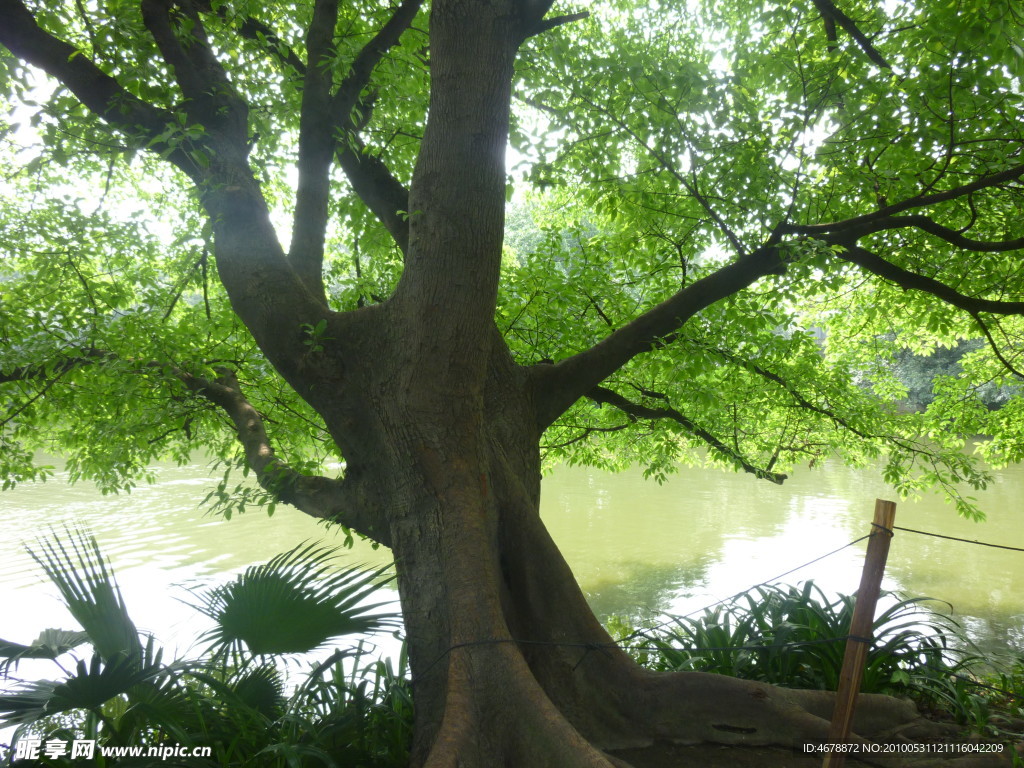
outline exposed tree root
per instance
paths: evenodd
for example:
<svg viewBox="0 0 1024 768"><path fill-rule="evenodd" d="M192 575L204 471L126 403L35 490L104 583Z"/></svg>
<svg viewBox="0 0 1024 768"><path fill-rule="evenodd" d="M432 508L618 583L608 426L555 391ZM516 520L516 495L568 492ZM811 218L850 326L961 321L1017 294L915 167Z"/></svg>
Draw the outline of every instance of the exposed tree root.
<svg viewBox="0 0 1024 768"><path fill-rule="evenodd" d="M614 742L583 735L553 703L530 675L517 668L515 646L501 646L453 661L450 680L447 715L426 765L430 768L501 765L515 768L667 768L671 766L726 766L730 768L820 765L823 755L804 752L804 744L826 741L833 696L828 692L792 690L703 673L645 674L628 695L618 697L618 706L632 701L637 719L646 716L645 724L637 723L629 738L623 738L619 728L613 729ZM852 741L865 745L943 745L956 743L956 726L930 721L921 716L911 702L886 696L865 695L860 698ZM941 765L962 768L994 768L1011 765L1006 754L966 754L951 747L939 752L911 747L909 752L863 752L848 759L849 764L893 768L933 768ZM708 762L707 754L716 754L715 744L720 761Z"/></svg>

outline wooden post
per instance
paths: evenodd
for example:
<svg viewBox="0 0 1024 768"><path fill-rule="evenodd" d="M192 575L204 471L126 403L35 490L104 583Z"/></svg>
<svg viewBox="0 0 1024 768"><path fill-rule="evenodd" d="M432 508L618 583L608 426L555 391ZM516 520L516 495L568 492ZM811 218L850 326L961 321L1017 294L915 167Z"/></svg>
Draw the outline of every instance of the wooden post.
<svg viewBox="0 0 1024 768"><path fill-rule="evenodd" d="M829 743L841 744L846 741L850 733L865 663L870 643L875 610L880 591L892 534L896 506L894 502L877 499L874 512L872 536L869 540L859 589L857 593L855 605L844 656L829 734ZM822 768L839 768L845 764L845 754L841 752L826 753Z"/></svg>

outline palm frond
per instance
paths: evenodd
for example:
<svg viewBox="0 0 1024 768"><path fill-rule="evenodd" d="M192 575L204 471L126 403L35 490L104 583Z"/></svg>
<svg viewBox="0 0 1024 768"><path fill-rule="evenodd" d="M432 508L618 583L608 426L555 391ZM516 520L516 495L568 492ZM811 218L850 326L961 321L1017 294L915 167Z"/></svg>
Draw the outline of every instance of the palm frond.
<svg viewBox="0 0 1024 768"><path fill-rule="evenodd" d="M338 636L373 632L396 624L397 615L371 613L387 603L364 604L378 590L385 569L366 571L357 566L339 570L333 565L336 549L311 544L299 546L274 558L265 564L250 567L234 581L199 595L200 602L194 606L217 623L203 638L221 653L245 649L256 656L309 652Z"/></svg>
<svg viewBox="0 0 1024 768"><path fill-rule="evenodd" d="M243 705L270 719L275 719L281 715L286 700L284 681L281 672L275 665L266 664L239 671L229 682L235 695Z"/></svg>
<svg viewBox="0 0 1024 768"><path fill-rule="evenodd" d="M57 587L69 612L81 625L97 653L108 662L118 657L141 657L143 649L139 633L128 614L124 601L113 575L93 536L80 529L65 529L63 536L54 535L38 542L38 549L29 548L29 553Z"/></svg>
<svg viewBox="0 0 1024 768"><path fill-rule="evenodd" d="M136 685L166 674L168 670L156 658L140 663L138 659L124 656L108 662L96 652L87 664L85 660L79 660L73 673L66 679L60 682L44 680L24 684L12 692L0 694L0 728L33 722L47 716L78 709L95 710L114 697L126 694Z"/></svg>
<svg viewBox="0 0 1024 768"><path fill-rule="evenodd" d="M46 659L53 660L77 647L91 640L86 632L55 629L50 628L42 631L38 637L29 644L25 645L6 640L0 639L0 676L6 676L11 668L15 668L21 659Z"/></svg>

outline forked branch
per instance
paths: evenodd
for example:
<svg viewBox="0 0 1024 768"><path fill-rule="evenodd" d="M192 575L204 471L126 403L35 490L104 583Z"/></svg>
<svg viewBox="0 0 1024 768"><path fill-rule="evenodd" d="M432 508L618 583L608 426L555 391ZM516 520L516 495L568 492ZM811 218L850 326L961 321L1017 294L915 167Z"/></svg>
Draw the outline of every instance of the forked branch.
<svg viewBox="0 0 1024 768"><path fill-rule="evenodd" d="M367 152L358 134L360 126L354 111L360 104L360 96L369 83L373 72L388 51L398 44L403 33L410 28L422 5L422 0L403 0L390 19L357 55L348 74L333 98L331 109L338 130L346 139L338 148L338 161L356 193L389 232L404 254L408 248L408 191L392 174L383 161Z"/></svg>
<svg viewBox="0 0 1024 768"><path fill-rule="evenodd" d="M252 16L244 17L237 31L243 38L259 42L263 45L265 50L285 67L301 77L305 72L305 66L302 61L269 26ZM223 18L225 5L217 11Z"/></svg>
<svg viewBox="0 0 1024 768"><path fill-rule="evenodd" d="M330 193L329 174L335 147L334 126L325 116L329 113L333 83L332 76L334 65L334 36L338 18L338 0L316 0L307 33L306 44L308 58L304 70L299 122L296 201L293 219L293 232L288 257L300 278L313 295L326 305L326 297L321 274Z"/></svg>
<svg viewBox="0 0 1024 768"><path fill-rule="evenodd" d="M338 14L338 0L321 0L316 3L307 38L309 60L304 68L304 84L301 110L298 165L299 179L293 223L293 236L289 257L307 286L323 299L322 268L330 191L330 170L335 157L350 180L356 193L383 223L404 251L408 238L406 222L399 213L407 209L407 192L379 159L366 156L356 136L357 128L354 111L377 66L411 25L422 4L422 0L404 0L387 21L355 57L345 77L335 91L332 76L335 55L333 43Z"/></svg>
<svg viewBox="0 0 1024 768"><path fill-rule="evenodd" d="M591 348L551 365L538 365L531 368L535 389L539 426L544 429L575 402L636 356L649 351L700 311L752 284L761 277L784 270L784 261L774 241L770 240L768 244L699 280L689 284L674 295L610 334Z"/></svg>
<svg viewBox="0 0 1024 768"><path fill-rule="evenodd" d="M217 132L221 141L227 139L242 158L247 153L248 105L235 91L223 66L211 49L201 17L196 7L190 3L173 3L168 0L143 0L141 5L143 19L165 61L171 69L184 97L182 109L193 125L201 126L205 132Z"/></svg>
<svg viewBox="0 0 1024 768"><path fill-rule="evenodd" d="M824 22L827 36L830 42L834 44L836 40L836 29L837 25L847 32L868 58L880 67L891 70L891 65L878 51L853 20L843 12L830 0L812 0Z"/></svg>
<svg viewBox="0 0 1024 768"><path fill-rule="evenodd" d="M165 153L168 159L180 169L190 174L195 172L196 166L183 147L170 147L163 138L164 129L174 124L174 115L171 111L153 106L132 94L73 46L42 29L21 0L0 0L0 43L19 59L42 70L65 85L81 102L84 106L137 144L144 144L156 151Z"/></svg>
<svg viewBox="0 0 1024 768"><path fill-rule="evenodd" d="M266 52L295 74L301 77L305 72L305 65L295 53L276 32L265 23L253 16L241 16L237 28L238 33L245 39L260 43ZM192 4L197 10L207 14L214 14L224 22L230 23L231 19L227 5L221 4L215 10L211 0L192 0Z"/></svg>

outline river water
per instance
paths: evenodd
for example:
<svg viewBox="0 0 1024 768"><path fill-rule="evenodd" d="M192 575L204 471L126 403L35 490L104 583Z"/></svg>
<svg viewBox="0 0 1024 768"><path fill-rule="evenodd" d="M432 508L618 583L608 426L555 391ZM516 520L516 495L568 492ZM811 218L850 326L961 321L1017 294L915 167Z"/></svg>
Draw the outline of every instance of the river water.
<svg viewBox="0 0 1024 768"><path fill-rule="evenodd" d="M789 584L812 578L830 592L853 592L858 586L865 544L844 546L869 532L875 497L892 497L876 472L830 464L797 473L781 488L745 475L686 468L663 485L644 480L638 470L611 474L583 468L557 468L543 483L542 515L598 614L650 619L664 612L687 614L836 550L840 550L781 579ZM113 564L135 622L182 654L206 625L189 605L187 587L223 582L244 568L312 538L340 544L340 534L287 507L270 516L256 510L228 521L206 515L198 505L215 483L204 464L156 467L158 481L121 496L102 496L89 484L68 486L61 475L43 484L28 484L0 494L0 518L5 534L0 544L0 638L27 643L44 627L74 628L26 550L36 538L67 525L88 526ZM1011 647L1024 652L1024 553L897 531L891 546L884 588L945 601L972 636L986 647ZM1024 466L1001 471L990 489L976 494L989 519L983 524L962 520L938 496L898 503L895 525L950 536L1024 548ZM359 543L344 559L369 565L386 564L389 553Z"/></svg>

